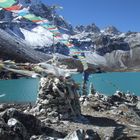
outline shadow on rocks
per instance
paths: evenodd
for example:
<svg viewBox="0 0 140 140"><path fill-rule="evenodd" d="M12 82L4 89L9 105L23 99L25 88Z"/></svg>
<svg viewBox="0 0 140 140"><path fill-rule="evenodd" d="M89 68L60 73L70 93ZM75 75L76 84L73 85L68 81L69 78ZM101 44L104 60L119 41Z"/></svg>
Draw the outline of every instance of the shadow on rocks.
<svg viewBox="0 0 140 140"><path fill-rule="evenodd" d="M39 128L41 128L41 124L40 120L37 119L37 118L30 114L26 114L19 111L14 108L9 108L11 109L7 109L3 115L2 116L2 117L5 121L7 123L9 119L14 118L16 119L24 125L28 132L29 133L32 135L33 134L39 134L41 133L41 129Z"/></svg>
<svg viewBox="0 0 140 140"><path fill-rule="evenodd" d="M14 121L18 122L18 126L21 128L24 128L25 126L25 129L23 132L27 132L25 131L26 129L29 136L36 135L40 135L44 134L48 136L54 137L63 138L67 135L60 132L54 130L54 129L47 127L42 124L40 120L39 120L34 116L30 114L26 114L19 111L14 108L10 108L5 111L1 117L4 119L5 123L8 123L12 125L16 122ZM13 127L15 127L14 125Z"/></svg>
<svg viewBox="0 0 140 140"><path fill-rule="evenodd" d="M126 134L123 133L124 128L125 130L125 125L119 124L115 121L112 119L105 117L97 117L87 116L83 116L88 119L89 123L90 124L101 127L112 127L116 128L114 129L112 137L109 138L114 140L116 139L119 140L129 140L129 139ZM107 137L108 134L106 134L105 136L107 139L108 135Z"/></svg>
<svg viewBox="0 0 140 140"><path fill-rule="evenodd" d="M51 136L59 138L63 138L68 134L60 132L59 132L51 128L44 126L45 127L41 127L41 131L46 135L49 137L53 137Z"/></svg>
<svg viewBox="0 0 140 140"><path fill-rule="evenodd" d="M125 125L119 124L115 121L112 119L105 117L95 117L87 115L84 115L80 118L82 119L76 120L76 119L72 121L75 122L80 123L88 125L93 125L99 127L108 128L106 127L110 128L108 127L114 127L114 129L112 135L113 136L109 136L110 138L110 140L117 140L115 139L120 140L129 140L129 139L126 134L123 133L124 128L125 130ZM105 134L106 139L108 136L108 134ZM108 133L110 133L109 131Z"/></svg>
<svg viewBox="0 0 140 140"><path fill-rule="evenodd" d="M85 117L88 121L87 124L91 125L89 124L98 126L103 127L114 127L120 125L116 123L117 122L112 119L105 117L95 117L87 115L84 115L84 119ZM85 122L84 122L82 123L87 123Z"/></svg>

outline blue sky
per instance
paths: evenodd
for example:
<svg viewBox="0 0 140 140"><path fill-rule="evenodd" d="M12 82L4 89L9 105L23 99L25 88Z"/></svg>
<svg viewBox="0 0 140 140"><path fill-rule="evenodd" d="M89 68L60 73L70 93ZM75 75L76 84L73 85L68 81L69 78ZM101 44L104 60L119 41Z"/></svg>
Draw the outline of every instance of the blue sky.
<svg viewBox="0 0 140 140"><path fill-rule="evenodd" d="M103 28L109 25L113 25L117 27L120 31L129 31L127 30L134 31L140 31L140 0L41 0L48 5L57 4L63 7L63 10L57 12L64 16L64 18L68 21L73 25L82 25L80 24L87 25L93 23L94 23L101 28Z"/></svg>

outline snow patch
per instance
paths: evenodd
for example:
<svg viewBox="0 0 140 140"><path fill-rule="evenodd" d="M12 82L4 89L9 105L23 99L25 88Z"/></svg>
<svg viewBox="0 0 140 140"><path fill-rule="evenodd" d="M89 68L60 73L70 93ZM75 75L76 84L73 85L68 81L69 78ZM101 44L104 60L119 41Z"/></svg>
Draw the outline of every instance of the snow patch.
<svg viewBox="0 0 140 140"><path fill-rule="evenodd" d="M38 26L38 27L32 29L31 31L23 28L20 28L21 32L24 34L25 40L26 41L32 46L36 48L36 47L40 46L38 47L42 47L46 46L47 47L52 45L53 43L53 38L52 33L48 31L42 27Z"/></svg>
<svg viewBox="0 0 140 140"><path fill-rule="evenodd" d="M101 65L106 66L107 65L106 60L104 57L99 55L95 52L86 52L85 54L86 60L88 63L96 65Z"/></svg>

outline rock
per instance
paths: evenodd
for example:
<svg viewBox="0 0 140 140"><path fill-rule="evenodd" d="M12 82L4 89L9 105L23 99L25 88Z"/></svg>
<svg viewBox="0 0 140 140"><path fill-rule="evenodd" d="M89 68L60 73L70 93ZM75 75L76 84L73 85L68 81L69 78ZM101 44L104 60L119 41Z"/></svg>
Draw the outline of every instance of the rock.
<svg viewBox="0 0 140 140"><path fill-rule="evenodd" d="M89 99L88 98L87 96L83 97L85 96L81 96L79 99L80 103L82 103L82 104Z"/></svg>
<svg viewBox="0 0 140 140"><path fill-rule="evenodd" d="M65 140L84 140L85 138L85 134L84 130L80 129L78 130L77 130L67 135L64 139Z"/></svg>
<svg viewBox="0 0 140 140"><path fill-rule="evenodd" d="M13 118L11 118L7 121L9 122L7 123L9 127L10 127L12 131L16 133L21 139L26 139L24 140L29 139L29 134L28 136L26 128L22 125L24 124L22 124L17 120Z"/></svg>
<svg viewBox="0 0 140 140"><path fill-rule="evenodd" d="M47 99L45 99L42 103L42 104L47 105L49 104L49 100Z"/></svg>
<svg viewBox="0 0 140 140"><path fill-rule="evenodd" d="M76 26L76 30L80 32L84 32L82 31L89 32L100 33L100 31L99 27L97 27L93 22L91 25L83 26L84 25L78 26Z"/></svg>
<svg viewBox="0 0 140 140"><path fill-rule="evenodd" d="M111 129L106 129L104 132L102 137L104 137L101 139L106 140L116 140L115 132L115 128L109 128ZM119 137L120 135L119 130L118 132ZM119 139L122 140L124 139ZM117 133L117 132L116 131L116 133Z"/></svg>
<svg viewBox="0 0 140 140"><path fill-rule="evenodd" d="M60 113L60 119L63 120L68 120L69 119L69 115L70 114L66 113L62 115Z"/></svg>
<svg viewBox="0 0 140 140"><path fill-rule="evenodd" d="M125 101L124 99L117 95L112 95L110 98L112 104L116 102L121 103Z"/></svg>
<svg viewBox="0 0 140 140"><path fill-rule="evenodd" d="M85 139L90 140L101 140L97 132L95 132L91 129L87 129L89 130L86 130L86 135Z"/></svg>
<svg viewBox="0 0 140 140"><path fill-rule="evenodd" d="M34 135L29 139L32 140L60 140L62 139L52 138L54 137L49 137L45 135L36 136Z"/></svg>
<svg viewBox="0 0 140 140"><path fill-rule="evenodd" d="M0 104L0 111L3 111L8 107L7 104Z"/></svg>
<svg viewBox="0 0 140 140"><path fill-rule="evenodd" d="M67 135L64 139L65 140L101 140L98 134L91 129L88 129L85 131L81 129L80 129L78 130L77 130Z"/></svg>
<svg viewBox="0 0 140 140"><path fill-rule="evenodd" d="M45 114L46 112L46 110L45 109L41 109L40 112L41 114Z"/></svg>
<svg viewBox="0 0 140 140"><path fill-rule="evenodd" d="M54 119L54 116L51 120L52 125L53 124L55 124L59 123L59 117L55 117Z"/></svg>
<svg viewBox="0 0 140 140"><path fill-rule="evenodd" d="M8 127L3 118L0 118L0 127L4 127L7 128Z"/></svg>
<svg viewBox="0 0 140 140"><path fill-rule="evenodd" d="M90 105L90 101L89 103L86 99L86 101L84 101L83 106L87 106Z"/></svg>
<svg viewBox="0 0 140 140"><path fill-rule="evenodd" d="M55 117L59 116L59 114L57 112L53 111L49 113L48 112L48 116Z"/></svg>
<svg viewBox="0 0 140 140"><path fill-rule="evenodd" d="M50 108L47 108L46 110L48 113L52 111L52 108L48 107Z"/></svg>
<svg viewBox="0 0 140 140"><path fill-rule="evenodd" d="M140 101L139 100L136 107L138 107L136 108L140 110Z"/></svg>
<svg viewBox="0 0 140 140"><path fill-rule="evenodd" d="M13 131L11 129L5 122L3 118L0 118L0 140L24 140L20 137Z"/></svg>
<svg viewBox="0 0 140 140"><path fill-rule="evenodd" d="M40 112L41 106L41 104L40 106L38 102L38 105L33 107L30 111L30 113L35 114L38 112Z"/></svg>
<svg viewBox="0 0 140 140"><path fill-rule="evenodd" d="M119 34L120 33L116 27L112 26L108 26L108 27L104 29L105 33L112 34Z"/></svg>
<svg viewBox="0 0 140 140"><path fill-rule="evenodd" d="M11 109L7 109L3 115L2 118L6 121L4 122L9 122L7 121L11 118L14 118L20 122L24 125L28 133L33 134L40 134L41 130L41 123L37 118L30 114L25 114L21 112L20 112L17 110L13 108L9 108Z"/></svg>
<svg viewBox="0 0 140 140"><path fill-rule="evenodd" d="M111 102L117 102L118 104L122 104L123 103L130 106L135 106L138 100L138 97L129 93L123 93L119 91L115 91L117 92L109 98L113 101Z"/></svg>
<svg viewBox="0 0 140 140"><path fill-rule="evenodd" d="M5 122L3 118L0 118L0 139L2 140L6 140L6 138L9 139L8 136L9 138L9 132L10 130L8 126Z"/></svg>
<svg viewBox="0 0 140 140"><path fill-rule="evenodd" d="M53 99L54 97L50 94L49 94L45 96L47 97L45 98L49 99Z"/></svg>
<svg viewBox="0 0 140 140"><path fill-rule="evenodd" d="M81 96L79 99L80 102L84 102L84 97Z"/></svg>
<svg viewBox="0 0 140 140"><path fill-rule="evenodd" d="M104 136L104 140L113 140L113 138L109 136Z"/></svg>

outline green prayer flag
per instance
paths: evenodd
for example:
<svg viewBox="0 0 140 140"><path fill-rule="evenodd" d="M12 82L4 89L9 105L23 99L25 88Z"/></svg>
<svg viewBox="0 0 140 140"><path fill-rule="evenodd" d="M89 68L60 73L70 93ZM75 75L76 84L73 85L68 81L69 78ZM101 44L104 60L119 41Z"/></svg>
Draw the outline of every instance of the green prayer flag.
<svg viewBox="0 0 140 140"><path fill-rule="evenodd" d="M2 8L6 8L10 7L18 1L15 0L0 0L0 7Z"/></svg>

